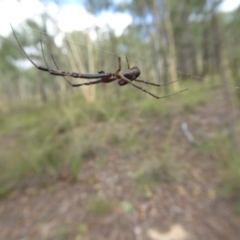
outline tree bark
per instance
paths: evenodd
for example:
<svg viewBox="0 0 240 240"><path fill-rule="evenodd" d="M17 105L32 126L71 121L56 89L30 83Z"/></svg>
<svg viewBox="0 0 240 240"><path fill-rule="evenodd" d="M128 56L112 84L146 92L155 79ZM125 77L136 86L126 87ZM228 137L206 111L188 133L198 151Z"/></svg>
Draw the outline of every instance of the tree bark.
<svg viewBox="0 0 240 240"><path fill-rule="evenodd" d="M237 137L235 129L235 117L233 105L232 97L229 90L229 87L226 76L225 67L223 63L222 56L222 37L221 39L222 34L220 34L219 22L218 17L215 11L217 4L216 4L214 8L212 10L212 26L214 30L215 41L213 42L215 43L214 50L217 69L219 73L221 80L222 83L223 97L225 101L225 106L226 116L228 116L227 120L227 124L230 135L231 142L234 149L237 149L238 142L237 141Z"/></svg>
<svg viewBox="0 0 240 240"><path fill-rule="evenodd" d="M173 31L171 19L170 14L170 2L171 1L167 0L165 2L165 24L166 30L168 37L168 59L169 71L171 78L172 81L175 81L177 78L177 73L176 56L175 41ZM179 90L179 83L178 81L173 83L174 90L177 91Z"/></svg>

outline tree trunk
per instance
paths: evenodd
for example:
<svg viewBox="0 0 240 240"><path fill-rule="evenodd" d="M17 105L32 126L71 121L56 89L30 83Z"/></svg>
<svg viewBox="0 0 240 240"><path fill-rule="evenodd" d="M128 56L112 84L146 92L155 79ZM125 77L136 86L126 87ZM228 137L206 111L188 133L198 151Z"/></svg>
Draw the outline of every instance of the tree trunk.
<svg viewBox="0 0 240 240"><path fill-rule="evenodd" d="M210 65L209 58L209 41L208 43L209 35L209 28L206 22L206 27L205 25L203 31L202 36L203 34L202 41L202 51L203 65L202 74L201 74L203 77L207 75L209 71L209 63Z"/></svg>
<svg viewBox="0 0 240 240"><path fill-rule="evenodd" d="M161 24L163 18L161 8L163 6L159 6L154 0L153 16L154 14L154 23L157 30L156 36L155 34L153 37L152 49L154 60L154 61L157 65L156 64L155 69L156 75L158 79L158 83L162 83L166 84L168 81L168 77L167 70L168 68L166 56L166 49L167 47L163 37L165 29L163 25ZM168 93L168 85L166 85L165 84L164 89L166 96ZM161 55L162 62L159 63L159 59L158 59L157 55ZM159 70L160 64L161 64L163 73L162 74ZM163 81L159 81L161 80L160 79L163 75ZM161 90L160 88L159 91Z"/></svg>
<svg viewBox="0 0 240 240"><path fill-rule="evenodd" d="M225 106L226 116L228 116L227 122L228 128L230 135L232 146L235 149L237 149L237 138L235 128L234 110L233 105L232 97L229 90L229 87L226 76L225 67L223 63L222 56L222 37L221 39L222 34L220 34L219 22L218 17L215 11L216 6L217 8L217 3L214 8L212 10L212 28L214 29L215 43L214 51L216 58L216 63L217 69L220 75L221 81L222 83L223 97L225 101Z"/></svg>
<svg viewBox="0 0 240 240"><path fill-rule="evenodd" d="M172 25L170 14L170 8L171 8L169 0L166 0L165 3L165 24L166 30L168 37L168 62L171 79L173 81L175 81L177 79L177 75L176 56L175 42ZM179 83L178 81L173 83L174 89L176 91L180 90L179 89Z"/></svg>

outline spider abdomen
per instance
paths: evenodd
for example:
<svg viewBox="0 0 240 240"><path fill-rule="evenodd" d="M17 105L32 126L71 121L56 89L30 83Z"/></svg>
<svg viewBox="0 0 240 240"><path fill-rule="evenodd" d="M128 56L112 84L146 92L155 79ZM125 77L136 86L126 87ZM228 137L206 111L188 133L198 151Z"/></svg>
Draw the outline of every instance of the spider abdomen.
<svg viewBox="0 0 240 240"><path fill-rule="evenodd" d="M123 72L123 76L130 80L131 81L135 80L138 76L139 77L141 72L140 71L138 67L135 66L131 68L128 72L124 73ZM121 78L118 82L118 83L120 86L124 86L125 85L129 83L123 80Z"/></svg>

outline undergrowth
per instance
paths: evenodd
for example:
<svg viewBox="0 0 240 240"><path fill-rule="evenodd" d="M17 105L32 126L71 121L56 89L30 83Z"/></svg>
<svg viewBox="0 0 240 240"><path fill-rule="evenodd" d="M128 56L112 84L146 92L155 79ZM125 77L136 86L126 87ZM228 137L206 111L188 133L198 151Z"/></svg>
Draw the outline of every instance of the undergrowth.
<svg viewBox="0 0 240 240"><path fill-rule="evenodd" d="M221 181L221 186L220 184L219 192L221 195L230 197L238 201L240 200L240 160L239 155L240 157L240 152L238 148L234 147L234 145L231 141L229 134L226 134L226 132L221 132L216 135L214 140L208 140L204 142L200 147L199 145L199 151L203 152L213 158L217 164L217 172L220 177ZM239 207L240 210L240 204Z"/></svg>
<svg viewBox="0 0 240 240"><path fill-rule="evenodd" d="M83 164L89 161L93 161L97 164L104 166L110 153L115 152L126 158L130 158L137 155L148 154L153 163L151 169L146 168L137 176L147 183L149 178L151 182L162 181L175 181L179 168L175 169L175 163L174 156L169 156L171 149L167 139L163 139L164 145L163 153L160 162L158 155L150 151L151 147L157 143L151 136L154 129L150 124L155 119L162 124L168 124L172 112L185 112L194 110L197 106L207 103L210 98L206 89L198 89L199 85L185 80L181 87L189 87L189 91L161 100L157 100L130 87L124 89L120 98L113 96L102 97L93 103L88 103L79 95L74 94L60 106L56 106L55 102L51 101L45 104L27 105L0 115L0 182L1 186L0 196L4 197L21 185L27 186L32 184L31 179L35 179L38 184L51 184L58 179L64 173L69 179L77 180ZM234 177L229 174L225 174L226 181L234 181ZM237 172L235 168L229 163L229 172ZM169 135L173 134L170 129Z"/></svg>

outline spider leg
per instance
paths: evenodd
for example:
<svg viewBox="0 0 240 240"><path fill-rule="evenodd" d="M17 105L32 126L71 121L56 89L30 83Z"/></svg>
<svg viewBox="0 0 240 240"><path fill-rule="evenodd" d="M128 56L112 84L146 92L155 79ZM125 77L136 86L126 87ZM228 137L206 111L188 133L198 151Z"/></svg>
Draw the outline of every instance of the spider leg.
<svg viewBox="0 0 240 240"><path fill-rule="evenodd" d="M127 82L134 86L136 88L137 88L142 91L146 93L147 93L155 98L159 99L159 97L152 93L151 93L144 89L138 86L131 82L132 81L128 79L121 74L119 74L119 73L121 69L121 59L119 56L118 59L119 67L115 74L116 76L117 77L122 80Z"/></svg>
<svg viewBox="0 0 240 240"><path fill-rule="evenodd" d="M41 45L41 49L43 58L46 66L48 70L49 73L50 71L50 69L47 63L44 52L43 47L42 38L42 34L40 31L40 38L41 42L40 40Z"/></svg>
<svg viewBox="0 0 240 240"><path fill-rule="evenodd" d="M128 57L126 57L126 61L127 63L128 69L130 69L129 60L128 62Z"/></svg>
<svg viewBox="0 0 240 240"><path fill-rule="evenodd" d="M118 68L116 72L114 73L112 77L110 77L110 81L112 79L118 80L117 79L119 80L118 83L120 86L126 85L128 82L129 81L126 81L122 78L119 76L122 75L118 73L121 71L121 58L122 57L118 56Z"/></svg>
<svg viewBox="0 0 240 240"><path fill-rule="evenodd" d="M118 56L118 69L115 73L117 76L121 70L121 58L122 57Z"/></svg>
<svg viewBox="0 0 240 240"><path fill-rule="evenodd" d="M70 83L72 87L80 87L84 85L86 86L94 84L97 84L102 82L102 79L100 79L95 81L89 82L87 82L78 84L74 84Z"/></svg>
<svg viewBox="0 0 240 240"><path fill-rule="evenodd" d="M133 79L133 81L135 81L143 83L150 85L157 86L159 87L162 86L162 85L149 82L142 80L137 79ZM127 64L129 71L131 69L130 66L129 61L127 56L126 59ZM168 84L170 84L169 82Z"/></svg>
<svg viewBox="0 0 240 240"><path fill-rule="evenodd" d="M161 84L157 84L145 81L144 80L134 79L134 81L140 82L151 85L161 87L161 86L165 86L173 83L179 81L179 80L172 81L167 83ZM185 77L181 79L186 79L190 77L192 75L188 75Z"/></svg>
<svg viewBox="0 0 240 240"><path fill-rule="evenodd" d="M155 98L159 99L160 98L156 95L150 92L149 92L146 90L138 86L133 83L128 79L122 75L118 74L120 79L121 79L129 83L136 88L137 88L142 91L154 97Z"/></svg>
<svg viewBox="0 0 240 240"><path fill-rule="evenodd" d="M143 83L150 85L156 86L159 87L171 84L172 83L179 81L179 80L172 81L167 83L162 84L158 84L149 82L143 80L137 79L133 79L133 81L135 81ZM130 66L129 61L127 56L126 59L126 60L129 71L130 70ZM187 75L187 76L182 79L186 79L190 77L192 75Z"/></svg>
<svg viewBox="0 0 240 240"><path fill-rule="evenodd" d="M119 76L121 79L126 81L132 85L136 88L137 88L142 91L152 96L157 99L159 99L166 98L179 93L183 92L188 90L188 88L181 90L172 94L167 95L163 96L160 97L140 87L136 85L129 80L125 77L124 76L119 74Z"/></svg>
<svg viewBox="0 0 240 240"><path fill-rule="evenodd" d="M145 81L143 80L135 79L132 81L135 81L143 83L150 85L151 85L159 87L171 84L172 83L179 81L180 80L177 80L170 82L162 84L158 84L150 82Z"/></svg>
<svg viewBox="0 0 240 240"><path fill-rule="evenodd" d="M76 78L94 79L98 78L107 77L111 77L112 74L110 73L92 74L85 74L72 72L68 72L52 69L44 67L38 65L32 60L31 59L27 54L23 48L20 43L12 26L11 24L11 27L15 38L19 46L28 60L32 63L33 66L40 70L48 72L53 75L60 76L68 76Z"/></svg>
<svg viewBox="0 0 240 240"><path fill-rule="evenodd" d="M79 87L84 85L88 85L97 84L102 82L102 79L95 81L89 82L78 84L74 84L69 81L68 80L65 76L62 77L73 87ZM59 69L54 58L52 54L51 55L52 59L57 69ZM111 80L113 81L116 79Z"/></svg>
<svg viewBox="0 0 240 240"><path fill-rule="evenodd" d="M15 38L20 48L23 52L24 54L27 58L36 68L41 70L49 72L48 71L48 69L37 65L38 64L34 63L26 53L20 43L13 28L11 24L10 24Z"/></svg>
<svg viewBox="0 0 240 240"><path fill-rule="evenodd" d="M187 90L189 89L185 89L172 94L160 97L140 87L136 85L130 80L121 74L119 74L119 72L121 69L121 60L119 56L118 58L119 64L119 68L117 72L116 71L116 76L125 81L129 83L136 88L148 94L157 99L165 98L176 94ZM132 80L134 80L133 78Z"/></svg>
<svg viewBox="0 0 240 240"><path fill-rule="evenodd" d="M51 53L51 57L57 69L59 70L59 69L54 58L52 54ZM72 86L72 84L64 75L63 77L68 84Z"/></svg>
<svg viewBox="0 0 240 240"><path fill-rule="evenodd" d="M165 98L178 94L188 90L188 88L184 89L183 89L174 93L167 95L159 97L157 98L160 99Z"/></svg>
<svg viewBox="0 0 240 240"><path fill-rule="evenodd" d="M63 76L63 77L66 81L67 82L73 87L78 87L84 85L88 85L100 82L99 81L93 82L88 83L90 84L85 83L87 84L83 83L79 84L74 84L69 81L68 80L67 78ZM104 83L109 83L114 81L118 79L115 77L103 77L102 79L101 77L101 82ZM51 55L52 59L54 64L55 64L56 68L59 69L59 67L58 67L56 62L52 54ZM106 73L103 71L99 71L99 73L101 72ZM108 74L112 75L111 73Z"/></svg>
<svg viewBox="0 0 240 240"><path fill-rule="evenodd" d="M89 82L78 84L74 84L70 83L72 87L79 87L85 85L90 85L100 83L109 83L114 81L118 79L117 77L113 77L111 78L107 78L104 80L105 79L100 79L95 81Z"/></svg>

